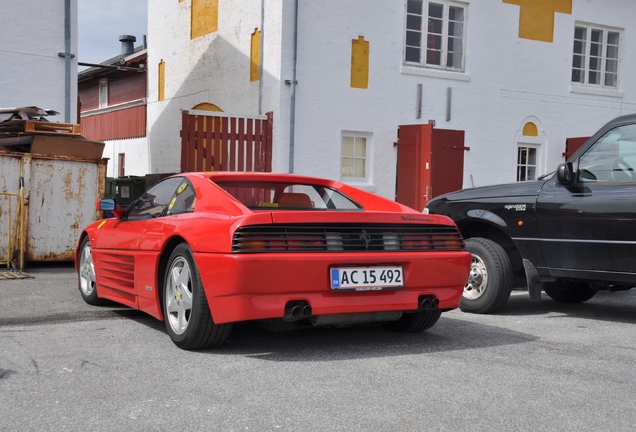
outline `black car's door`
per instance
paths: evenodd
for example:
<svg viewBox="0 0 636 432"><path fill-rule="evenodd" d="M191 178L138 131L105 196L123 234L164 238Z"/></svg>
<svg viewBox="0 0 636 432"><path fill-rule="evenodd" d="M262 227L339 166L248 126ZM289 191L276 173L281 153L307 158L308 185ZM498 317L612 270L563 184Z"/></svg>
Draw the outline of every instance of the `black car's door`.
<svg viewBox="0 0 636 432"><path fill-rule="evenodd" d="M541 248L547 263L554 275L563 277L584 275L588 279L624 282L632 281L636 272L636 172L632 167L636 166L636 124L618 126L604 134L575 161L577 180L573 186L562 186L555 177L546 183L539 196L537 206L537 225Z"/></svg>

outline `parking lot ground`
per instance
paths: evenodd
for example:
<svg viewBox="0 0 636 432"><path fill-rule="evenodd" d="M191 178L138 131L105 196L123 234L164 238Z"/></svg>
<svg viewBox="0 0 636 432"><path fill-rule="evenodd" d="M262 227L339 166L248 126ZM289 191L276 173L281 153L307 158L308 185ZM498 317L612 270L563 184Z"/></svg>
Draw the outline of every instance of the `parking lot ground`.
<svg viewBox="0 0 636 432"><path fill-rule="evenodd" d="M114 311L123 308L113 303L104 308L93 307L81 301L74 268L72 263L55 263L30 266L23 271L30 278L0 280L0 325L10 325L68 321L73 321L113 316Z"/></svg>
<svg viewBox="0 0 636 432"><path fill-rule="evenodd" d="M83 304L72 267L27 268L35 279L0 282L0 430L128 430L135 431L180 429L234 431L242 430L375 431L631 431L636 420L633 385L636 381L635 352L636 295L631 292L610 293L602 292L584 305L562 305L545 298L539 302L530 302L524 293L514 293L506 307L497 315L476 315L453 311L445 314L433 328L421 334L394 334L376 325L313 329L275 333L247 324L236 326L228 343L215 350L188 352L174 347L161 323L145 314L111 304L97 308Z"/></svg>

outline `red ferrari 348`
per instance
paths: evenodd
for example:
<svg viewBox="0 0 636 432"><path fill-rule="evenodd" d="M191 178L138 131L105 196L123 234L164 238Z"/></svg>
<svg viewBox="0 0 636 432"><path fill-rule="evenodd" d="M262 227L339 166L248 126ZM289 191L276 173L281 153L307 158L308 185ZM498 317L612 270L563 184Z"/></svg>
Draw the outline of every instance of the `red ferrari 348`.
<svg viewBox="0 0 636 432"><path fill-rule="evenodd" d="M290 174L210 172L206 173L185 173L166 178L148 190L124 211L111 197L98 200L98 209L112 212L116 217L95 222L83 230L78 242L75 257L80 293L87 303L97 305L109 300L141 310L166 323L167 332L177 346L184 349L205 349L223 344L229 337L232 323L257 320L277 328L298 325L340 325L377 321L390 330L400 332L418 332L434 326L442 312L457 308L461 300L471 260L458 229L449 218L437 215L425 215L397 203L336 181Z"/></svg>

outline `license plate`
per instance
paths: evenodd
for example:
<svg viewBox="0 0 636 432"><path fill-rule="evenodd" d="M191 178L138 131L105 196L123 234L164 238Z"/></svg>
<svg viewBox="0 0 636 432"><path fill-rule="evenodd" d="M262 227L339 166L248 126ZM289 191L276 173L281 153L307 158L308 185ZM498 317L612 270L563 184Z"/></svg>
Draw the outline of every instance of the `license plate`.
<svg viewBox="0 0 636 432"><path fill-rule="evenodd" d="M401 266L377 266L372 267L340 267L331 269L331 290L344 290L367 291L400 288L404 286L403 277L403 270Z"/></svg>

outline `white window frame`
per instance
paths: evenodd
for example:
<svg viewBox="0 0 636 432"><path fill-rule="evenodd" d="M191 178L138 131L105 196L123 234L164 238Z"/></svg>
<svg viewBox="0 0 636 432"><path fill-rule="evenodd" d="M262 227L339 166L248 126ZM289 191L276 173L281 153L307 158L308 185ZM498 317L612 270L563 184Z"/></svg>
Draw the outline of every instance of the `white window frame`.
<svg viewBox="0 0 636 432"><path fill-rule="evenodd" d="M538 145L526 143L518 143L517 147L516 158L516 182L536 180L539 175L540 163L540 146ZM535 151L535 161L534 165L528 163L527 154L526 157L526 162L522 164L519 160L519 156L522 149L531 149ZM534 170L534 174L533 178L528 178L528 168L533 166ZM523 166L525 173L525 179L520 179L519 171Z"/></svg>
<svg viewBox="0 0 636 432"><path fill-rule="evenodd" d="M99 85L98 89L99 93L99 108L104 108L108 106L108 80L107 78L103 78L99 80Z"/></svg>
<svg viewBox="0 0 636 432"><path fill-rule="evenodd" d="M366 132L342 131L341 136L340 167L340 177L342 181L348 183L369 184L371 180L372 154L372 134ZM361 139L365 140L365 154L363 155L355 154L352 156L344 154L344 144L345 138L353 138L354 142ZM348 176L343 173L345 159L352 159L355 167L355 161L363 159L364 161L364 176Z"/></svg>
<svg viewBox="0 0 636 432"><path fill-rule="evenodd" d="M405 11L404 49L403 56L405 66L417 66L435 69L459 72L465 72L465 64L468 4L450 0L406 0ZM429 24L425 29L423 23L430 21L429 12L430 3L443 7L441 32L434 35L441 37L441 45L438 53L441 57L439 65L428 61L428 56ZM448 59L451 54L449 50L450 40L456 35L449 35L450 22L459 23L449 19L449 8L461 8L463 12L463 21L461 21L461 33L459 38L461 42L461 54L457 53L459 65L453 64L448 67ZM421 15L410 10L408 6L421 2ZM419 61L408 58L419 49ZM419 19L420 29L416 24Z"/></svg>
<svg viewBox="0 0 636 432"><path fill-rule="evenodd" d="M624 33L622 29L580 22L576 22L573 38L571 81L573 85L584 86L603 89L618 90L620 86L620 70ZM618 36L618 45L608 43L610 33ZM592 33L602 34L602 41L598 42L592 40ZM594 46L600 43L600 53L595 52ZM595 74L599 75L598 82L594 82L591 78ZM609 70L612 63L616 71ZM614 81L607 82L613 75ZM585 35L578 35L584 29Z"/></svg>

